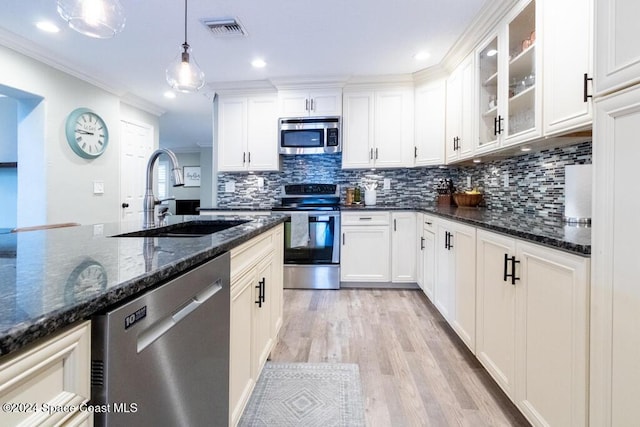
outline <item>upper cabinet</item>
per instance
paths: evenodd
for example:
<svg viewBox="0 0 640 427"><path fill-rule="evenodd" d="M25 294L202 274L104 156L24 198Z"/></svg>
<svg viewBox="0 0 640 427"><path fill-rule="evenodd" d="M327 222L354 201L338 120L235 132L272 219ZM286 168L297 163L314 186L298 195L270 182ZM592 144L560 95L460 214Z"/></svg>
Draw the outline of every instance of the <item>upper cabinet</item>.
<svg viewBox="0 0 640 427"><path fill-rule="evenodd" d="M342 167L346 169L355 168L385 168L406 167L412 165L411 152L413 145L413 89L403 87L395 89L367 90L357 91L345 90L344 95L343 138Z"/></svg>
<svg viewBox="0 0 640 427"><path fill-rule="evenodd" d="M473 55L468 55L449 77L446 84L446 142L445 147L447 163L469 158L473 155L474 139L474 117L475 111L474 107L475 77L474 59Z"/></svg>
<svg viewBox="0 0 640 427"><path fill-rule="evenodd" d="M478 77L478 134L476 154L485 152L492 149L515 144L536 138L541 136L541 123L542 101L539 80L541 67L538 59L540 50L537 40L537 26L536 1L520 2L496 30L476 51L476 57Z"/></svg>
<svg viewBox="0 0 640 427"><path fill-rule="evenodd" d="M538 8L541 8L542 24L543 87L543 130L546 137L573 130L590 127L592 122L592 105L591 96L593 89L590 80L593 76L592 72L593 32L593 0L565 0L561 2L539 2ZM640 48L637 55L640 61ZM632 43L625 47L634 47Z"/></svg>
<svg viewBox="0 0 640 427"><path fill-rule="evenodd" d="M640 44L636 42L637 36L637 19L640 14L640 3L636 0L597 0L595 8L595 73L593 82L595 94L602 95L631 85L640 82Z"/></svg>
<svg viewBox="0 0 640 427"><path fill-rule="evenodd" d="M273 171L279 169L279 162L277 142L277 96L271 95L220 97L218 103L218 128L217 132L218 170L238 172L247 171Z"/></svg>
<svg viewBox="0 0 640 427"><path fill-rule="evenodd" d="M445 163L444 157L445 141L445 119L446 93L445 80L438 80L433 82L419 86L415 89L414 102L415 131L414 138L414 166L420 166L440 165Z"/></svg>
<svg viewBox="0 0 640 427"><path fill-rule="evenodd" d="M278 92L280 117L330 116L338 116L342 115L342 93L341 89L318 89L316 90L282 90Z"/></svg>

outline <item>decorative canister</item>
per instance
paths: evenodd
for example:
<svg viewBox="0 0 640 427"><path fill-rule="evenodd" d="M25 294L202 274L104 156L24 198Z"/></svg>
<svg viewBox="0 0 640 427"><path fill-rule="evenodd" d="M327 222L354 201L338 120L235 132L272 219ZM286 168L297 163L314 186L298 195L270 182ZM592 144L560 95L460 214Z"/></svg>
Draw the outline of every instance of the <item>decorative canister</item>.
<svg viewBox="0 0 640 427"><path fill-rule="evenodd" d="M365 201L365 205L370 206L374 206L376 203L376 190L365 190L364 201Z"/></svg>
<svg viewBox="0 0 640 427"><path fill-rule="evenodd" d="M353 203L354 199L354 189L352 188L347 188L346 193L345 205L350 205Z"/></svg>
<svg viewBox="0 0 640 427"><path fill-rule="evenodd" d="M353 202L357 204L361 202L361 191L359 187L355 187L354 191L354 195Z"/></svg>

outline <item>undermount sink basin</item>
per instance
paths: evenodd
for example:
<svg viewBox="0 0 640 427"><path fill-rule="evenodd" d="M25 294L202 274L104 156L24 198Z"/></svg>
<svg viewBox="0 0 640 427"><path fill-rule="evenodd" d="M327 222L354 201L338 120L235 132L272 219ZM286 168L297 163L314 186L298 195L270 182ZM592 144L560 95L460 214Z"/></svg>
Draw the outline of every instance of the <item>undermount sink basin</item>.
<svg viewBox="0 0 640 427"><path fill-rule="evenodd" d="M250 221L244 220L217 220L213 221L192 221L161 227L120 234L110 237L199 237L204 236L228 229L245 223Z"/></svg>

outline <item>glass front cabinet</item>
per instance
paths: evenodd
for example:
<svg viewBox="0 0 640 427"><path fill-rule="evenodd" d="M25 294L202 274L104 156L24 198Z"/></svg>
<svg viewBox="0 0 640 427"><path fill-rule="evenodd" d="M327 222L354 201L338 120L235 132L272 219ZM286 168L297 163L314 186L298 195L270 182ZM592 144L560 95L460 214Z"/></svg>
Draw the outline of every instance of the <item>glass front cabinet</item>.
<svg viewBox="0 0 640 427"><path fill-rule="evenodd" d="M495 148L513 145L542 136L541 99L541 91L536 79L541 68L538 60L539 44L536 34L536 1L522 1L498 28L497 32L487 38L476 51L476 58L478 77L478 104L479 124L477 144L475 148L476 154L486 152Z"/></svg>

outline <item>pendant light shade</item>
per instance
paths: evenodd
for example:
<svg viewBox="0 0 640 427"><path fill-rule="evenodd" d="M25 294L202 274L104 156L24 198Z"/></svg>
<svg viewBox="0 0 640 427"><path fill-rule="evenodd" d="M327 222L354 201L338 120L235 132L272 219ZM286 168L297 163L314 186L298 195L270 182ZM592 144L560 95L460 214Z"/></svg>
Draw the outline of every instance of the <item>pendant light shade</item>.
<svg viewBox="0 0 640 427"><path fill-rule="evenodd" d="M57 0L57 10L59 14L64 20L68 22L69 26L76 31L87 36L97 38L111 38L123 30L126 19L124 14L124 10L119 0Z"/></svg>
<svg viewBox="0 0 640 427"><path fill-rule="evenodd" d="M204 73L199 66L191 53L190 47L187 41L187 0L185 0L185 40L182 46L182 50L169 65L166 70L166 78L169 85L175 90L182 92L193 92L197 91L203 87L205 83L205 77Z"/></svg>

